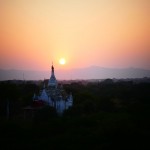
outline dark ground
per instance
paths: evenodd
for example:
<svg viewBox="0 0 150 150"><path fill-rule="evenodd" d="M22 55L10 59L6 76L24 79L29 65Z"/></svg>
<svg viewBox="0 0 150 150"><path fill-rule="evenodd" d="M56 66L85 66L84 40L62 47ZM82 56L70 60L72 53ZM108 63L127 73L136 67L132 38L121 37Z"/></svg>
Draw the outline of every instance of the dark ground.
<svg viewBox="0 0 150 150"><path fill-rule="evenodd" d="M81 83L73 83L64 85L64 87L69 93L71 90L74 100L74 105L70 110L66 111L62 117L58 117L53 109L44 108L36 112L35 113L33 118L30 116L25 119L23 117L23 110L22 108L32 103L32 99L33 93L38 91L41 87L41 85L37 85L31 82L21 83L13 83L9 81L0 82L0 99L1 103L0 108L0 149L53 149L72 149L70 150L79 149L96 149L100 150L109 149L117 149L121 150L126 149L142 149L140 150L150 149L149 138L150 140L150 83L146 82L135 83L132 81L119 81L114 83L112 80L108 79L102 82L89 83L85 85ZM6 107L9 101L10 110L9 117L7 119Z"/></svg>

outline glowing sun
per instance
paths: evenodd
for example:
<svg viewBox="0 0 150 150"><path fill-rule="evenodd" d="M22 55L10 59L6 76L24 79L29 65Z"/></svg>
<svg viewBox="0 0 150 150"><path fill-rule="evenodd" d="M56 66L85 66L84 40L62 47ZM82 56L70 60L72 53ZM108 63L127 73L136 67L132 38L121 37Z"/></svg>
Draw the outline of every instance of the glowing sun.
<svg viewBox="0 0 150 150"><path fill-rule="evenodd" d="M61 58L59 61L60 64L63 65L67 62L66 61L64 58Z"/></svg>

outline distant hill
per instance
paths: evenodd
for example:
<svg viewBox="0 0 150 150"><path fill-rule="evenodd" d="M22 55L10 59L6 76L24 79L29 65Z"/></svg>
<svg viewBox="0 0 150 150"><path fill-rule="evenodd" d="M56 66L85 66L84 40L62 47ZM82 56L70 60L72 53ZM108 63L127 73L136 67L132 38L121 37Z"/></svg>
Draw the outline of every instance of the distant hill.
<svg viewBox="0 0 150 150"><path fill-rule="evenodd" d="M96 79L115 78L121 79L119 78L137 78L150 77L150 70L141 69L139 68L125 68L121 69L111 68L104 68L97 66L90 66L92 67L78 69L64 70L57 70L55 71L55 75L57 79ZM15 80L13 79L21 80L25 79L26 80L43 80L44 78L47 79L50 77L51 71L52 70L46 71L41 71L23 70L4 70L0 69L0 80Z"/></svg>

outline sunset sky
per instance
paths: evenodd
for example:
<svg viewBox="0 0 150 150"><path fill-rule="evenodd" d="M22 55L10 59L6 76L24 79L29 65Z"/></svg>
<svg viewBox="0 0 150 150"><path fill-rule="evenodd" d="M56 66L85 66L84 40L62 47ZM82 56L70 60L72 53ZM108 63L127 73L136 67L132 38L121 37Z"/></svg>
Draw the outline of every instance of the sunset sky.
<svg viewBox="0 0 150 150"><path fill-rule="evenodd" d="M0 0L0 69L13 69L36 70L47 70L50 68L52 61L57 69L64 69L81 68L91 66L96 66L116 68L123 68L132 67L150 69L150 0ZM66 58L66 65L60 65L59 61L60 58Z"/></svg>

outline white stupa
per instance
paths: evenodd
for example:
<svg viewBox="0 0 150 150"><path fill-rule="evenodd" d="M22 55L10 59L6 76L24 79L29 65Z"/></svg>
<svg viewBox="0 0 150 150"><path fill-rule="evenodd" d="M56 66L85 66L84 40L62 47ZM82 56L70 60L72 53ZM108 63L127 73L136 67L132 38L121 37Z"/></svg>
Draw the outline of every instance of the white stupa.
<svg viewBox="0 0 150 150"><path fill-rule="evenodd" d="M58 114L62 114L64 111L65 110L66 110L73 105L73 99L72 94L67 94L63 88L61 87L63 86L58 86L58 82L57 82L54 72L54 68L52 63L51 71L51 75L47 86L45 86L45 82L43 88L40 92L38 96L37 96L34 94L33 100L36 101L43 101L45 105L47 105L55 108Z"/></svg>

